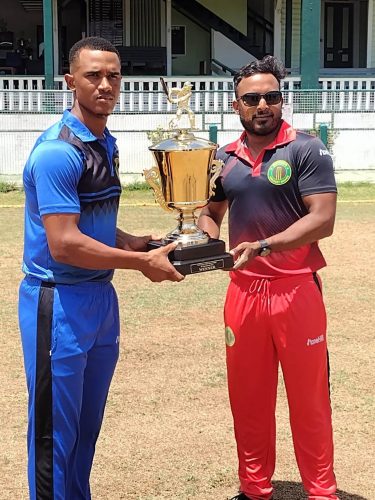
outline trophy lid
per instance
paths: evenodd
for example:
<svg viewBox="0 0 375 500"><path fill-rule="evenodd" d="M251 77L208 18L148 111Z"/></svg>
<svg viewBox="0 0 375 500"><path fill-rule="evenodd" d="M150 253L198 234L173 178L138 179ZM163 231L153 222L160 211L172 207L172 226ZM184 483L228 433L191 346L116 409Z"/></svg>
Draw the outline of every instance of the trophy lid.
<svg viewBox="0 0 375 500"><path fill-rule="evenodd" d="M193 133L187 129L181 129L176 131L176 134L172 137L163 140L149 147L149 150L154 151L162 151L166 152L171 151L180 151L203 150L213 150L217 149L217 144L203 138L195 137Z"/></svg>

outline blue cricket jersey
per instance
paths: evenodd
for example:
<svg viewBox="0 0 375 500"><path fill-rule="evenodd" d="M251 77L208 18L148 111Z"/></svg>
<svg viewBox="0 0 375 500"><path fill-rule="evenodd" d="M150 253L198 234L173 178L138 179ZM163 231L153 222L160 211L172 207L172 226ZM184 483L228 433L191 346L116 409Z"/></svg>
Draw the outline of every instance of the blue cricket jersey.
<svg viewBox="0 0 375 500"><path fill-rule="evenodd" d="M38 139L24 168L23 181L26 196L25 207L25 224L23 270L26 275L57 283L72 284L87 281L111 281L114 270L94 270L80 268L55 261L50 252L41 216L49 214L67 213L80 215L78 227L82 233L109 246L115 247L118 205L121 193L121 186L119 178L119 156L115 138L105 129L103 141L96 138L88 128L66 109L60 121L45 131Z"/></svg>

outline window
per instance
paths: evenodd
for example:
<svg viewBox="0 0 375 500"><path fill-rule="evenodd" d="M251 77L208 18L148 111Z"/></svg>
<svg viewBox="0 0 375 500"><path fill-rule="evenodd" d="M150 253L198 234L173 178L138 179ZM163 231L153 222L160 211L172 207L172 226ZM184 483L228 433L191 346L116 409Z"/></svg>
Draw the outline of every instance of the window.
<svg viewBox="0 0 375 500"><path fill-rule="evenodd" d="M172 51L172 55L185 55L186 53L186 28L187 27L183 26L174 25L173 27L172 25L171 39Z"/></svg>

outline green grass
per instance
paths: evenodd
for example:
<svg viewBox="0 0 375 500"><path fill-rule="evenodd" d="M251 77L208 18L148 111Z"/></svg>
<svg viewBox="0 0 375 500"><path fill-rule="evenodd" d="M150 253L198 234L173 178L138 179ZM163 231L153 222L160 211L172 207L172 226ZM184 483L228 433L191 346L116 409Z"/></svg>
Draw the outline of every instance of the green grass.
<svg viewBox="0 0 375 500"><path fill-rule="evenodd" d="M154 197L152 189L145 183L136 182L122 187L123 191L121 199L121 204L145 204L154 203ZM23 189L10 183L0 183L0 207L9 206L18 206L24 204L25 195Z"/></svg>
<svg viewBox="0 0 375 500"><path fill-rule="evenodd" d="M350 182L346 182L338 184L338 200L346 202L366 201L375 200L375 183L361 182L356 183ZM121 204L145 204L154 203L154 197L152 189L145 182L135 182L122 187L123 191L121 199ZM5 206L12 206L23 205L24 201L24 193L22 189L11 183L0 182L0 207Z"/></svg>
<svg viewBox="0 0 375 500"><path fill-rule="evenodd" d="M95 463L91 477L93 499L197 500L222 499L235 492L238 485L236 451L226 385L224 333L222 310L228 278L227 273L219 271L188 277L181 283L151 283L138 272L117 270L114 279L120 305L122 325L121 355L110 391L103 429L97 445ZM323 270L324 292L328 312L331 383L336 455L336 471L342 500L363 500L375 498L373 486L373 462L366 457L375 456L374 427L374 400L370 389L374 379L374 345L373 325L375 320L372 249L375 239L374 213L375 203L358 202L364 199L375 200L375 185L340 184L340 198L351 201L339 203L335 234L320 243L329 266ZM26 470L26 429L27 401L17 317L18 284L22 278L21 267L23 244L23 192L0 193L0 205L14 205L0 210L0 267L3 288L0 311L0 422L7 422L0 426L0 487L2 500L27 499ZM304 497L293 452L285 387L280 376L277 415L278 459L275 477L275 500L299 500ZM175 215L164 211L157 204L144 206L125 206L120 209L119 226L135 234L146 234L151 231L164 235L176 225ZM152 190L129 190L125 188L122 202L137 205L153 200ZM223 238L227 241L226 224Z"/></svg>
<svg viewBox="0 0 375 500"><path fill-rule="evenodd" d="M375 200L375 184L366 182L356 182L358 183L350 182L346 182L338 184L338 199L341 201L347 201L370 200Z"/></svg>

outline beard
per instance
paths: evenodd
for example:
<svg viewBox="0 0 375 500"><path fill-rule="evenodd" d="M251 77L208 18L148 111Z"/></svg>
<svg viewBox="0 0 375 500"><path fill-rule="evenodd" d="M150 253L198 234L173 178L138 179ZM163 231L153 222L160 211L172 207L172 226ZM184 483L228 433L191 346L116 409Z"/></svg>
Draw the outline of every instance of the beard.
<svg viewBox="0 0 375 500"><path fill-rule="evenodd" d="M108 109L106 110L102 110L99 108L95 109L95 106L87 105L80 102L80 108L90 115L101 119L106 118L108 118L112 113L113 109L115 106L115 104Z"/></svg>
<svg viewBox="0 0 375 500"><path fill-rule="evenodd" d="M255 121L253 116L249 119L244 117L240 115L240 120L242 125L245 130L251 134L261 136L266 136L272 134L280 127L281 121L281 116L277 116L273 115L271 121L269 116L262 118L262 116L257 116Z"/></svg>

